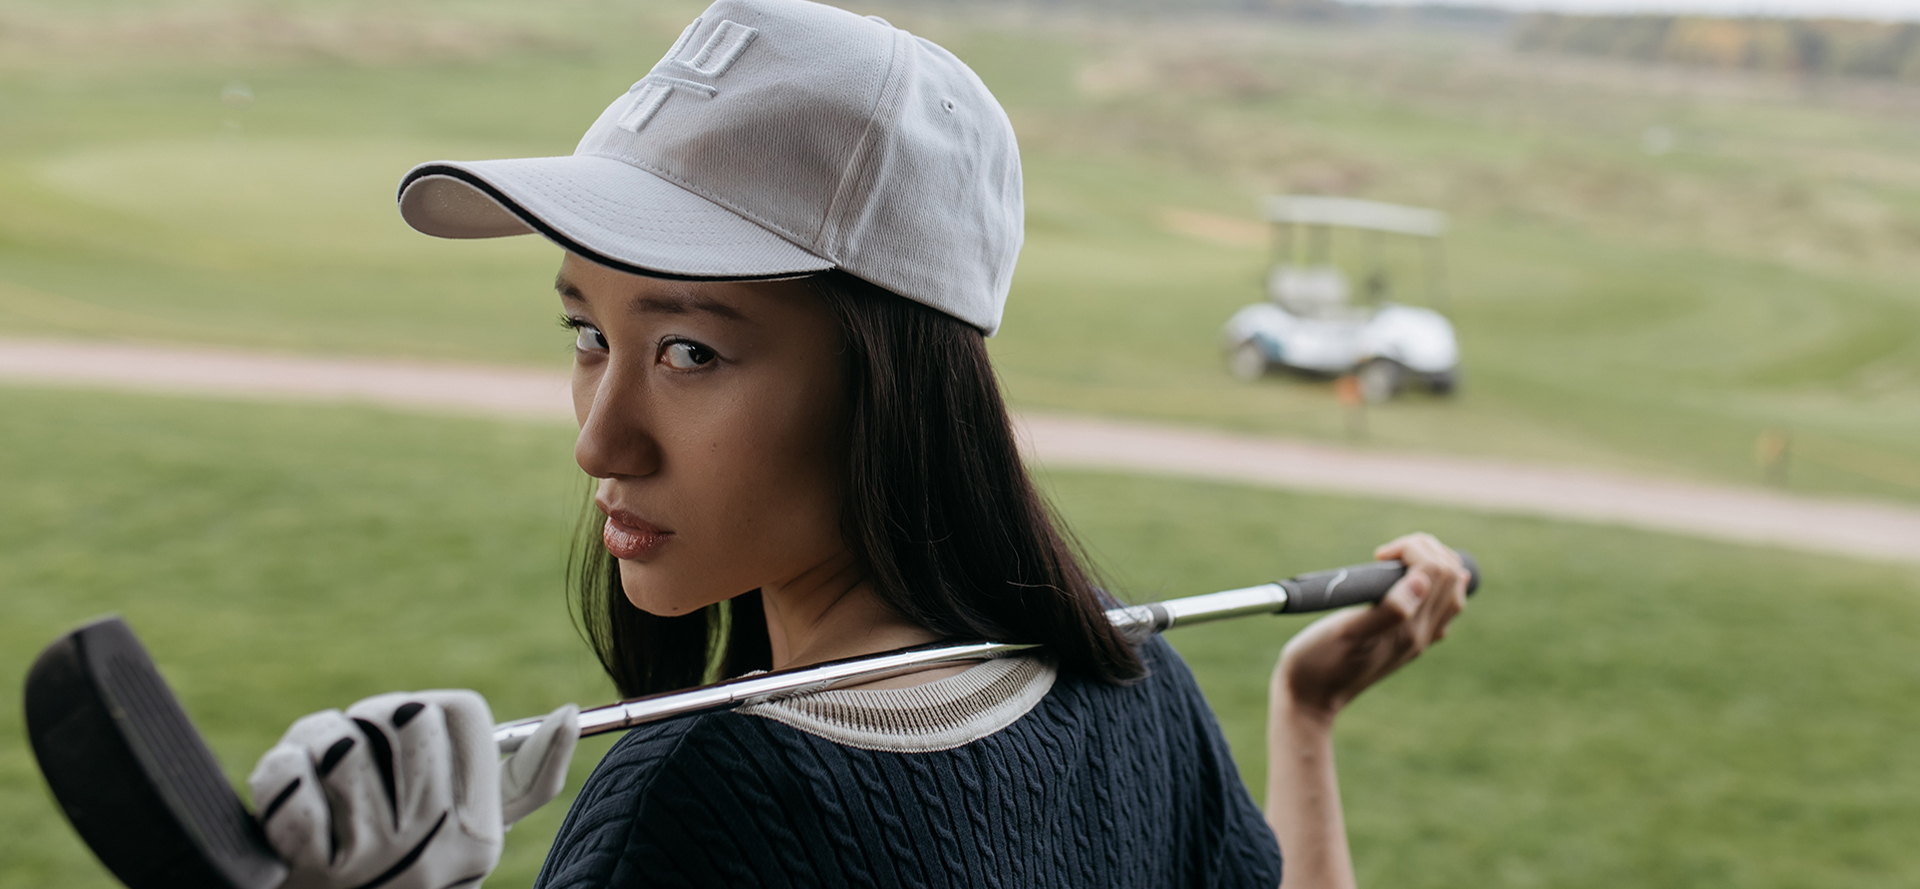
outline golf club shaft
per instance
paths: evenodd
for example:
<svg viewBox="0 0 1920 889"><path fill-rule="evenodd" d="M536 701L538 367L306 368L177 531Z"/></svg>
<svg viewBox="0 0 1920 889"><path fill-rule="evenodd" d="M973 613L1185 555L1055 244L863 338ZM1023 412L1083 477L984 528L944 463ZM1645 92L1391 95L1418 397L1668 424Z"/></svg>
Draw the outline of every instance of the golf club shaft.
<svg viewBox="0 0 1920 889"><path fill-rule="evenodd" d="M579 715L581 737L601 734L690 713L725 709L874 681L936 664L992 659L1039 648L1036 644L977 642L931 646L888 652L746 677L680 691L655 695L582 711ZM1307 574L1256 586L1108 610L1107 616L1121 631L1137 634L1156 633L1170 628L1258 614L1313 612L1378 601L1407 571L1400 561L1382 561ZM539 717L498 725L494 737L502 754L514 751L539 728ZM1478 588L1479 571L1471 556L1459 553L1470 574L1468 593Z"/></svg>

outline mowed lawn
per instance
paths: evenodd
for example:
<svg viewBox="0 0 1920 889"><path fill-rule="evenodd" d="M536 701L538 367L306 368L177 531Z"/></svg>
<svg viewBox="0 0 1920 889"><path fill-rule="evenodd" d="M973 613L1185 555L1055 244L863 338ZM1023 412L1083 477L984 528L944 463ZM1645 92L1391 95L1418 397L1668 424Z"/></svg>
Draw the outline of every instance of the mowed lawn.
<svg viewBox="0 0 1920 889"><path fill-rule="evenodd" d="M1375 541L1425 528L1479 555L1488 582L1449 641L1356 704L1338 730L1345 795L1362 881L1373 886L1912 886L1920 877L1913 740L1919 733L1920 581L1901 569L1604 529L1369 502L1106 475L1055 473L1044 481L1116 589L1135 599L1196 593L1364 559ZM461 685L484 691L502 719L611 696L570 625L560 577L583 492L564 427L407 416L342 406L246 404L0 387L9 444L0 451L0 582L8 618L1 622L0 787L0 888L110 885L52 807L24 745L17 684L35 650L82 619L113 610L133 622L236 781L296 715L387 690ZM1196 668L1252 786L1262 782L1264 686L1275 653L1301 620L1269 618L1187 629L1171 637ZM513 831L498 886L528 884L565 807L557 803ZM605 743L588 743L568 786L575 789Z"/></svg>
<svg viewBox="0 0 1920 889"><path fill-rule="evenodd" d="M1216 330L1236 307L1257 299L1265 255L1255 205L1271 191L1317 191L1434 206L1451 213L1450 306L1465 353L1466 385L1457 399L1410 398L1369 412L1367 445L1575 463L1756 484L1755 444L1768 429L1792 430L1791 488L1920 501L1920 193L1920 131L1913 87L1708 76L1510 54L1497 35L1332 29L1254 20L1178 21L917 7L878 10L949 45L975 66L1011 112L1026 158L1029 239L995 357L1019 404L1341 439L1347 426L1327 384L1278 378L1247 386L1224 374ZM555 250L535 240L447 244L410 232L392 209L392 189L409 165L430 159L566 154L592 118L652 64L701 4L570 0L545 4L202 0L90 5L18 0L0 21L0 334L154 339L258 348L558 365L547 331Z"/></svg>

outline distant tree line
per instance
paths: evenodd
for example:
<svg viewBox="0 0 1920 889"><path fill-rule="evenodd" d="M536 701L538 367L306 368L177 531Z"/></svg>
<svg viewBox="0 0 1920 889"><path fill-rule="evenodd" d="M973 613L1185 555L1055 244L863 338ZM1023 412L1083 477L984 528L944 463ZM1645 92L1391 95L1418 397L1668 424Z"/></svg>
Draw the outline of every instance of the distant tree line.
<svg viewBox="0 0 1920 889"><path fill-rule="evenodd" d="M1739 18L1657 15L1594 16L1540 14L1524 16L1515 27L1513 41L1518 50L1586 55L1726 68L1910 80L1920 80L1920 23L1894 23L1846 20Z"/></svg>

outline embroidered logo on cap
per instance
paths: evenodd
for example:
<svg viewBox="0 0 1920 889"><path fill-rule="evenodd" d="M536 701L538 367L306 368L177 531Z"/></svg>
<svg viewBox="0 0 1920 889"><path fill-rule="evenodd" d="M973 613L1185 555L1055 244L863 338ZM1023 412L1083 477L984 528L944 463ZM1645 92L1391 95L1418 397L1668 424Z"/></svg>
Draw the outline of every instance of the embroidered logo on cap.
<svg viewBox="0 0 1920 889"><path fill-rule="evenodd" d="M683 89L699 93L710 98L718 94L716 86L662 73L662 68L679 69L704 77L717 79L727 71L757 35L757 29L724 19L690 60L682 58L689 42L703 20L697 18L683 33L665 59L629 90L635 99L616 121L618 128L636 133L648 123L675 90Z"/></svg>

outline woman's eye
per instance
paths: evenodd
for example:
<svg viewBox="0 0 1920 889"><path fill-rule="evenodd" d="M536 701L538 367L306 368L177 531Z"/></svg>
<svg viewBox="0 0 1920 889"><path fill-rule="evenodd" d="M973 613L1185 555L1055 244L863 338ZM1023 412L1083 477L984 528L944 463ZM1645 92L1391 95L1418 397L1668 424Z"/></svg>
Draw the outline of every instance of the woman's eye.
<svg viewBox="0 0 1920 889"><path fill-rule="evenodd" d="M609 348L603 333L595 327L589 324L580 323L575 325L576 333L576 348L582 351L605 351Z"/></svg>
<svg viewBox="0 0 1920 889"><path fill-rule="evenodd" d="M710 349L697 343L683 340L677 340L665 344L661 351L660 361L669 367L678 370L694 370L710 363L718 356Z"/></svg>

